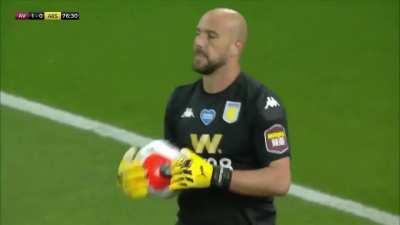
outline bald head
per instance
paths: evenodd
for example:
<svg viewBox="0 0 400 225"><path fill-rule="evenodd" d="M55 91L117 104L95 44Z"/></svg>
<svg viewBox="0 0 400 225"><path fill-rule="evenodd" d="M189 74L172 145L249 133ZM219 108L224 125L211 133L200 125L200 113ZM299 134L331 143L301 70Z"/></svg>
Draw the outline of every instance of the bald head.
<svg viewBox="0 0 400 225"><path fill-rule="evenodd" d="M216 23L220 26L223 26L220 28L224 28L224 27L230 31L230 34L235 41L240 41L244 44L246 42L247 38L247 23L244 17L238 12L232 9L224 8L217 8L209 11L205 13L202 17L202 19L209 19Z"/></svg>
<svg viewBox="0 0 400 225"><path fill-rule="evenodd" d="M203 74L208 74L212 73L217 69L227 64L239 63L241 53L247 40L247 24L245 18L238 12L234 10L225 8L217 8L209 11L204 14L199 21L197 28L196 37L194 41L194 47L195 55L193 65L194 70Z"/></svg>

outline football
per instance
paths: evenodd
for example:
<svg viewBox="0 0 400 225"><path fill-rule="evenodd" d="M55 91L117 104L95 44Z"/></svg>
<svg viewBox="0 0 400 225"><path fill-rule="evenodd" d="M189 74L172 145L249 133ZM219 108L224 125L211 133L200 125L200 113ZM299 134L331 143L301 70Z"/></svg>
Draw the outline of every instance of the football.
<svg viewBox="0 0 400 225"><path fill-rule="evenodd" d="M173 195L173 194L168 187L170 183L170 172L169 168L173 160L177 158L179 154L179 149L168 142L164 140L155 140L140 149L136 154L135 159L142 163L142 164L147 171L147 175L149 183L149 190L148 190L151 195L165 198Z"/></svg>

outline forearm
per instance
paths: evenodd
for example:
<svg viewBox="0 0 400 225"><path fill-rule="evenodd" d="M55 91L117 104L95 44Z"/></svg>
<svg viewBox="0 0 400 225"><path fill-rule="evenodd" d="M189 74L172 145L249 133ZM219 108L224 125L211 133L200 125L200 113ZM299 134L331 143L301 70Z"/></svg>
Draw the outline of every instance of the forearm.
<svg viewBox="0 0 400 225"><path fill-rule="evenodd" d="M192 188L204 188L213 187L222 189L245 195L256 196L270 196L283 195L287 193L291 182L290 167L290 162L289 157L281 158L270 163L270 165L261 169L253 170L232 170L228 168L219 166L214 166L190 150L183 148L180 152L182 158L174 161L171 167L171 173L172 175L170 187L171 190L178 190Z"/></svg>
<svg viewBox="0 0 400 225"><path fill-rule="evenodd" d="M276 196L285 195L288 191L291 183L290 168L288 167L277 167L271 166L260 169L254 170L235 170L233 171L230 185L229 189L233 192L245 195L256 196ZM288 161L288 159L280 159L283 160Z"/></svg>

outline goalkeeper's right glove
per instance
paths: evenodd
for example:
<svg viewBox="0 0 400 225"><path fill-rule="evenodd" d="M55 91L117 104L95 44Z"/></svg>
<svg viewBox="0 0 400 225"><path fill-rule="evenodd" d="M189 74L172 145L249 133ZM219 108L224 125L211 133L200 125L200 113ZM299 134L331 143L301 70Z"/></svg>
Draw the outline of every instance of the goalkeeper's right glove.
<svg viewBox="0 0 400 225"><path fill-rule="evenodd" d="M123 157L120 163L118 170L118 180L120 185L122 189L125 194L132 198L145 198L148 194L148 186L147 171L138 160L133 159L136 154L138 150L134 147L133 147L127 151Z"/></svg>

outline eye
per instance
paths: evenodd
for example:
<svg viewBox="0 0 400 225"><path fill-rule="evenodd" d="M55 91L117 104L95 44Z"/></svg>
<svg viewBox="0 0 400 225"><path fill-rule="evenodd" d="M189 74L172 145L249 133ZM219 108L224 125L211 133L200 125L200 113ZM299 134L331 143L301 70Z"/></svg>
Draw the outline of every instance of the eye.
<svg viewBox="0 0 400 225"><path fill-rule="evenodd" d="M214 39L218 38L218 34L214 32L208 32L207 35L208 39Z"/></svg>

